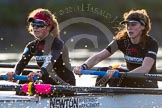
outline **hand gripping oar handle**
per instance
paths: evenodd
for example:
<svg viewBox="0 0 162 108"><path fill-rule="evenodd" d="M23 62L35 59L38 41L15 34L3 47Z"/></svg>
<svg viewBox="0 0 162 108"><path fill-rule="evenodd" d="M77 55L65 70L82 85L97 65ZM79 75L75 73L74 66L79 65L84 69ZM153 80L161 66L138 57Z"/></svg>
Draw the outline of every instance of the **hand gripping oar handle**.
<svg viewBox="0 0 162 108"><path fill-rule="evenodd" d="M92 75L104 76L108 76L108 73L106 71L102 71L90 70L83 70L82 69L81 74ZM118 71L116 71L113 75L114 78L119 78L120 75Z"/></svg>
<svg viewBox="0 0 162 108"><path fill-rule="evenodd" d="M20 75L22 76L16 75L13 76L14 80L17 80L28 81L28 77L25 75ZM8 80L7 76L5 75L0 75L0 79L3 80ZM35 76L33 78L34 81L38 80L38 78L39 77Z"/></svg>

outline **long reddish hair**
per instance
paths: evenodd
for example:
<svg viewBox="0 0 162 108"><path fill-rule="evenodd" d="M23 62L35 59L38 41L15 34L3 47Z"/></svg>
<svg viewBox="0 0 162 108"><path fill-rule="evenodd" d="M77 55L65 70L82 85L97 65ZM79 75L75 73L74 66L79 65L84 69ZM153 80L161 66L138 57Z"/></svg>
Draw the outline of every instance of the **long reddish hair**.
<svg viewBox="0 0 162 108"><path fill-rule="evenodd" d="M142 34L142 44L145 46L147 36L149 36L149 33L151 29L151 22L149 17L145 9L140 9L142 10L130 10L129 12L125 12L123 15L123 19L125 20L133 18L131 19L139 19L144 21L145 23L145 27ZM114 38L114 39L119 40L124 38L128 36L128 34L127 34L125 25L121 27L119 31Z"/></svg>

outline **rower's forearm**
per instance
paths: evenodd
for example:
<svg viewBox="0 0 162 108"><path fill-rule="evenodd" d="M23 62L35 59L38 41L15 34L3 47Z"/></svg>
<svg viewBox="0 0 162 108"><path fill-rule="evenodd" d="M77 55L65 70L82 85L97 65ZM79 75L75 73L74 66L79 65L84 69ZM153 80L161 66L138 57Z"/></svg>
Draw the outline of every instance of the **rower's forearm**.
<svg viewBox="0 0 162 108"><path fill-rule="evenodd" d="M111 53L105 49L96 54L92 56L83 63L86 64L88 68L89 69L93 68L92 67L100 62L106 58L112 55L111 54Z"/></svg>
<svg viewBox="0 0 162 108"><path fill-rule="evenodd" d="M146 68L141 66L137 68L129 72L132 73L149 73L149 70Z"/></svg>
<svg viewBox="0 0 162 108"><path fill-rule="evenodd" d="M95 65L100 62L97 58L98 57L95 56L91 57L84 62L88 67L88 69L90 69Z"/></svg>

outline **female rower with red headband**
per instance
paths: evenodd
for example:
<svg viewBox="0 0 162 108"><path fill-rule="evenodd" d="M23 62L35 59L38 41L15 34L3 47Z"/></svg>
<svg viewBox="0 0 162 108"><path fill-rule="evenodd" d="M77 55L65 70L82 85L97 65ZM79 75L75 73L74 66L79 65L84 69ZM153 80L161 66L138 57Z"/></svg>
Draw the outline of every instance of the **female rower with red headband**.
<svg viewBox="0 0 162 108"><path fill-rule="evenodd" d="M36 75L42 79L44 83L56 85L67 85L67 84L71 85L75 85L75 78L73 73L71 70L71 65L70 63L67 49L60 37L59 30L59 26L57 21L54 15L47 9L44 9L40 8L35 10L34 10L29 14L28 19L28 29L29 33L33 35L36 39L30 42L29 42L25 48L21 58L18 62L15 68L14 72L8 72L7 75L8 79L11 80L13 79L13 75L18 75L23 74L23 71L25 67L31 59L34 56L40 69L40 71L34 72L30 72L28 75L28 79L33 82L33 77Z"/></svg>

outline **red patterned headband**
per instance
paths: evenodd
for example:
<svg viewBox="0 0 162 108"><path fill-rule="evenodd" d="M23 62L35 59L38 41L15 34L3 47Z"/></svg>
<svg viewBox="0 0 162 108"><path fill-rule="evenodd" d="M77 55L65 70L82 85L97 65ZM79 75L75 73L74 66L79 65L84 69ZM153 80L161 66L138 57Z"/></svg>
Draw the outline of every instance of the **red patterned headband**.
<svg viewBox="0 0 162 108"><path fill-rule="evenodd" d="M29 18L29 22L33 21L35 19L39 19L44 21L48 23L48 24L52 24L52 20L46 15L42 13L38 13L33 16L35 17Z"/></svg>

